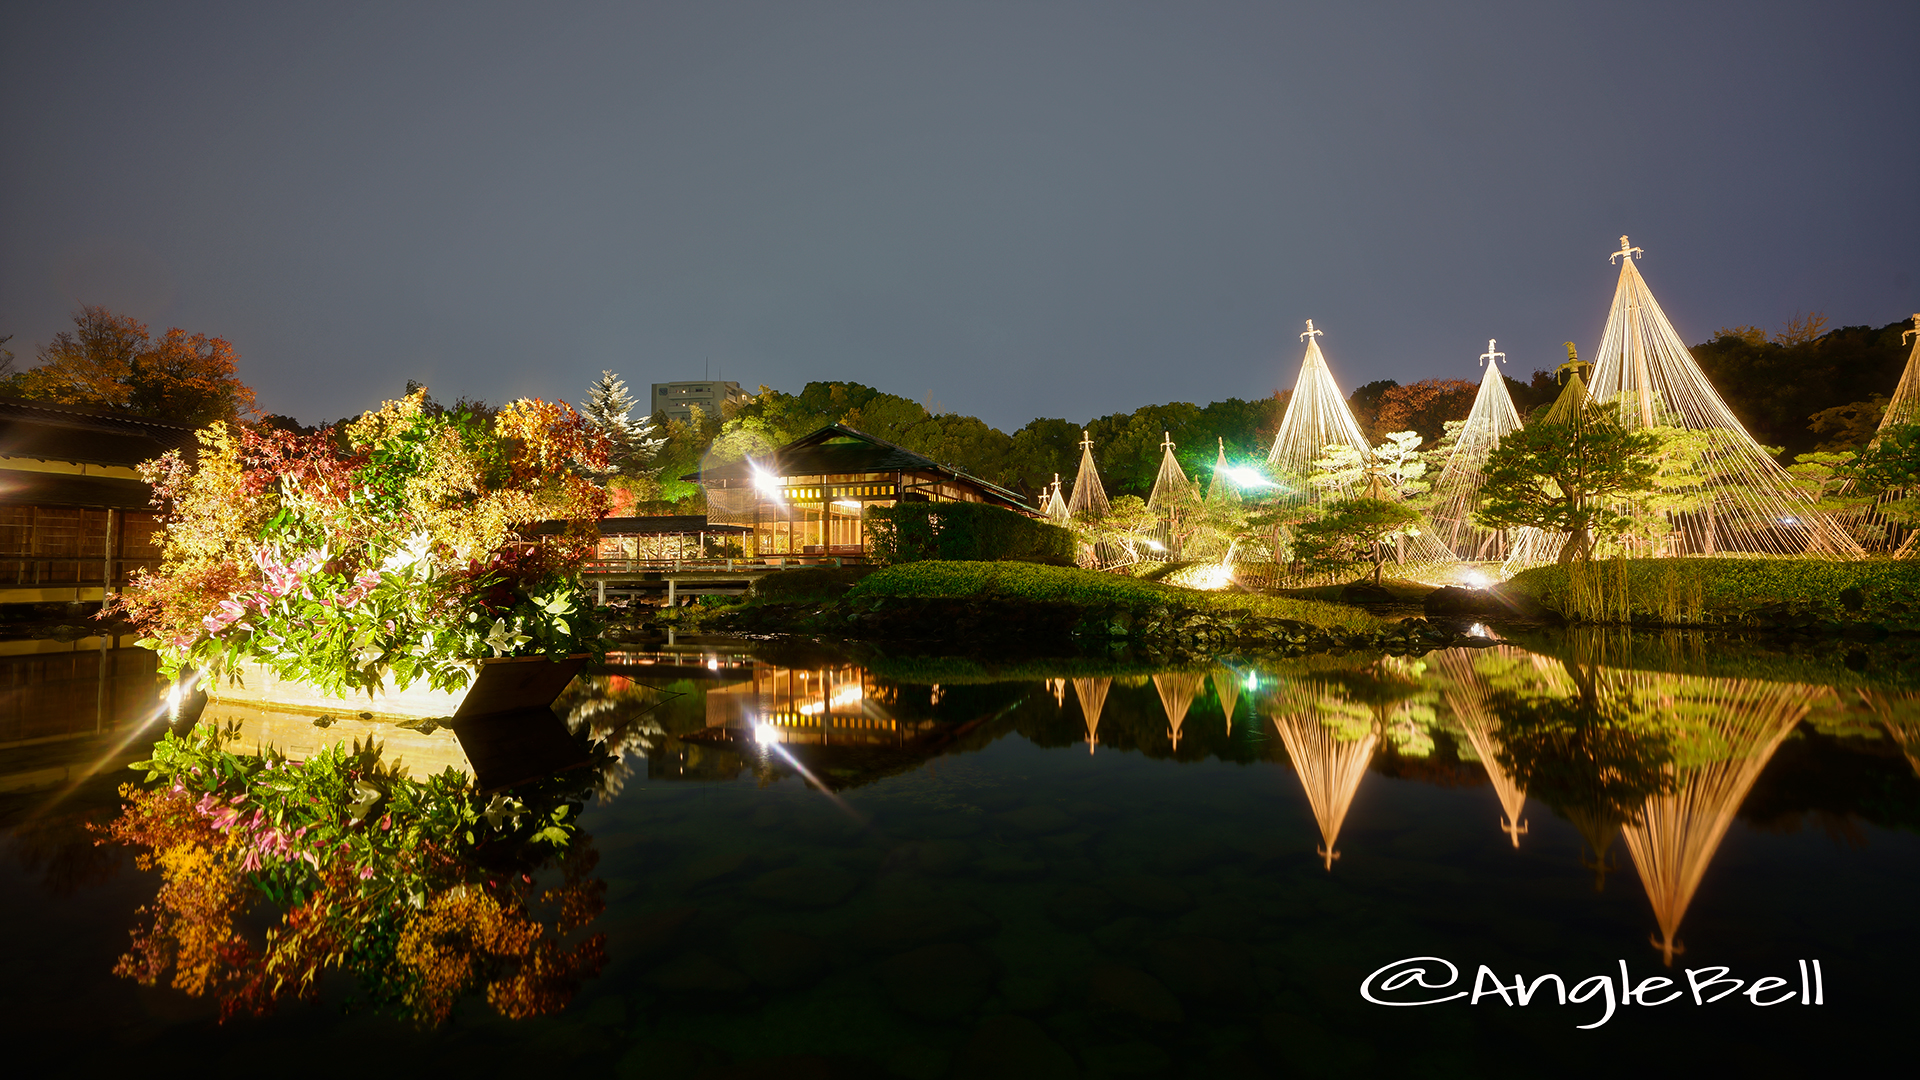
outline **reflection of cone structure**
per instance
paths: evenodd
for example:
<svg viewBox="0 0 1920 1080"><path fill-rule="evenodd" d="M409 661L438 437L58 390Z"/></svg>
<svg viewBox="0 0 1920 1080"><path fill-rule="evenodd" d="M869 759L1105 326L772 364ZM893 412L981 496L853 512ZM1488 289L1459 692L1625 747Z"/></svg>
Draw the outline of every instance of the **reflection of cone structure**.
<svg viewBox="0 0 1920 1080"><path fill-rule="evenodd" d="M1784 738L1828 688L1802 685L1613 671L1605 673L1614 693L1630 692L1661 701L1667 710L1710 726L1726 745L1725 757L1674 770L1672 792L1647 799L1636 823L1628 823L1622 833L1660 926L1659 947L1668 966L1680 948L1676 933L1702 877L1746 795Z"/></svg>
<svg viewBox="0 0 1920 1080"><path fill-rule="evenodd" d="M1482 381L1466 422L1460 431L1452 453L1433 489L1430 517L1438 539L1463 559L1503 559L1506 554L1504 533L1479 527L1471 518L1480 505L1483 481L1482 468L1488 456L1505 436L1522 425L1507 389L1497 361L1505 355L1494 351L1490 340L1488 352L1481 357L1485 365Z"/></svg>
<svg viewBox="0 0 1920 1080"><path fill-rule="evenodd" d="M1098 743L1097 730L1104 704L1112 682L1112 677L1076 678L1072 680L1074 690L1083 712L1083 721L1086 728L1090 755Z"/></svg>
<svg viewBox="0 0 1920 1080"><path fill-rule="evenodd" d="M1048 679L1045 684L1049 692L1054 695L1058 707L1064 708L1065 693L1068 683L1067 679Z"/></svg>
<svg viewBox="0 0 1920 1080"><path fill-rule="evenodd" d="M1227 733L1231 736L1233 715L1236 708L1240 689L1238 678L1230 669L1217 669L1210 676L1225 719Z"/></svg>
<svg viewBox="0 0 1920 1080"><path fill-rule="evenodd" d="M1909 693L1893 694L1865 689L1858 691L1860 697L1876 715L1889 735L1900 748L1916 774L1920 776L1920 695Z"/></svg>
<svg viewBox="0 0 1920 1080"><path fill-rule="evenodd" d="M1519 847L1519 837L1528 831L1522 814L1527 794L1504 769L1499 760L1503 747L1498 735L1498 721L1489 714L1486 702L1488 688L1485 681L1474 669L1474 654L1464 650L1445 650L1434 656L1451 685L1444 696L1455 719L1466 734L1474 751L1479 758L1500 801L1505 815L1501 827L1510 837L1515 848ZM1492 652L1503 657L1519 657L1523 652L1510 646L1499 646Z"/></svg>
<svg viewBox="0 0 1920 1080"><path fill-rule="evenodd" d="M1173 749L1177 751L1183 721L1206 678L1202 673L1182 672L1154 674L1153 681L1169 720L1169 735L1172 741Z"/></svg>
<svg viewBox="0 0 1920 1080"><path fill-rule="evenodd" d="M1333 726L1323 723L1317 709L1311 706L1273 718L1307 795L1324 841L1316 853L1322 857L1327 870L1338 857L1336 839L1380 737L1371 726L1361 738L1342 740Z"/></svg>
<svg viewBox="0 0 1920 1080"><path fill-rule="evenodd" d="M1316 341L1320 331L1314 330L1309 319L1306 348L1294 390L1268 458L1270 469L1283 487L1281 495L1294 501L1317 500L1318 495L1307 479L1314 473L1314 462L1324 455L1328 446L1343 445L1357 450L1365 460L1370 458L1369 445L1330 372Z"/></svg>

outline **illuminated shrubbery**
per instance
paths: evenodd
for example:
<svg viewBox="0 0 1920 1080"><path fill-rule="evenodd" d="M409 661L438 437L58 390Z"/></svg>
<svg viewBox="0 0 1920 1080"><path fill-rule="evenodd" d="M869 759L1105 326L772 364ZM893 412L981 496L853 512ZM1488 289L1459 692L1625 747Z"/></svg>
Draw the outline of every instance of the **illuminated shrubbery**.
<svg viewBox="0 0 1920 1080"><path fill-rule="evenodd" d="M338 694L424 680L437 690L459 689L471 679L473 659L490 655L563 655L591 648L597 637L582 599L579 565L592 550L606 495L587 475L606 466L607 438L566 405L524 399L504 407L490 423L467 412L428 410L424 388L344 426L309 436L215 424L202 431L196 462L173 452L143 467L164 520L164 561L158 571L138 573L117 605L144 631L143 644L158 651L169 677L186 665L216 674L244 661L262 662L279 674ZM570 525L560 533L527 539L518 531L532 523L558 519Z"/></svg>

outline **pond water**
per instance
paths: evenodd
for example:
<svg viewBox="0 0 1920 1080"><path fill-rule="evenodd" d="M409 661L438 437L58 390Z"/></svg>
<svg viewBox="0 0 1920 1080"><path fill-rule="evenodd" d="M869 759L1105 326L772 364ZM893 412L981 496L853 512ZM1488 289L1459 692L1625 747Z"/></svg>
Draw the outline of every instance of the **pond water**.
<svg viewBox="0 0 1920 1080"><path fill-rule="evenodd" d="M344 1006L354 987L326 981L318 1001L218 1024L214 1004L111 974L156 880L85 829L118 811L114 787L159 735L151 658L113 642L10 643L0 735L0 1028L74 1066L190 1060L207 1069L285 1073L562 1066L631 1077L1465 1075L1504 1065L1578 1075L1644 1067L1779 1073L1783 1062L1829 1066L1895 1054L1920 945L1908 922L1920 880L1920 695L1897 679L1704 638L1619 636L1444 651L1413 659L1365 654L1155 670L1118 661L966 661L706 645L616 656L609 672L577 680L556 707L617 752L580 824L600 854L607 964L558 1015L509 1022L474 998L432 1032ZM1641 1000L1620 1001L1623 972Z"/></svg>

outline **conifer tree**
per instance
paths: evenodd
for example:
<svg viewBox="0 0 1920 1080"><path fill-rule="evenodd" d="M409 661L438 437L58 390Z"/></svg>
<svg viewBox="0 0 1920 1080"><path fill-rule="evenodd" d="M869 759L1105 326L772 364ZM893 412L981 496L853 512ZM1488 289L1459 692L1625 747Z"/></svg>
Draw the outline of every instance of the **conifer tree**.
<svg viewBox="0 0 1920 1080"><path fill-rule="evenodd" d="M602 376L590 386L587 399L581 411L584 416L613 439L617 448L610 459L615 468L624 468L644 462L660 449L666 440L655 435L655 425L645 419L635 419L632 415L635 405L623 380L610 370L603 370Z"/></svg>

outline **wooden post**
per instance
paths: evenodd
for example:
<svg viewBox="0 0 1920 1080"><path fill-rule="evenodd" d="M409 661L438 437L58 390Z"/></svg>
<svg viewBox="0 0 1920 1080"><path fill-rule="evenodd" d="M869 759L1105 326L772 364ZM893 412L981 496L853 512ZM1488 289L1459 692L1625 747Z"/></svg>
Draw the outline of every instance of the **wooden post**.
<svg viewBox="0 0 1920 1080"><path fill-rule="evenodd" d="M674 577L669 577L667 583L667 601L666 606L670 609L675 607L677 603L677 581Z"/></svg>

